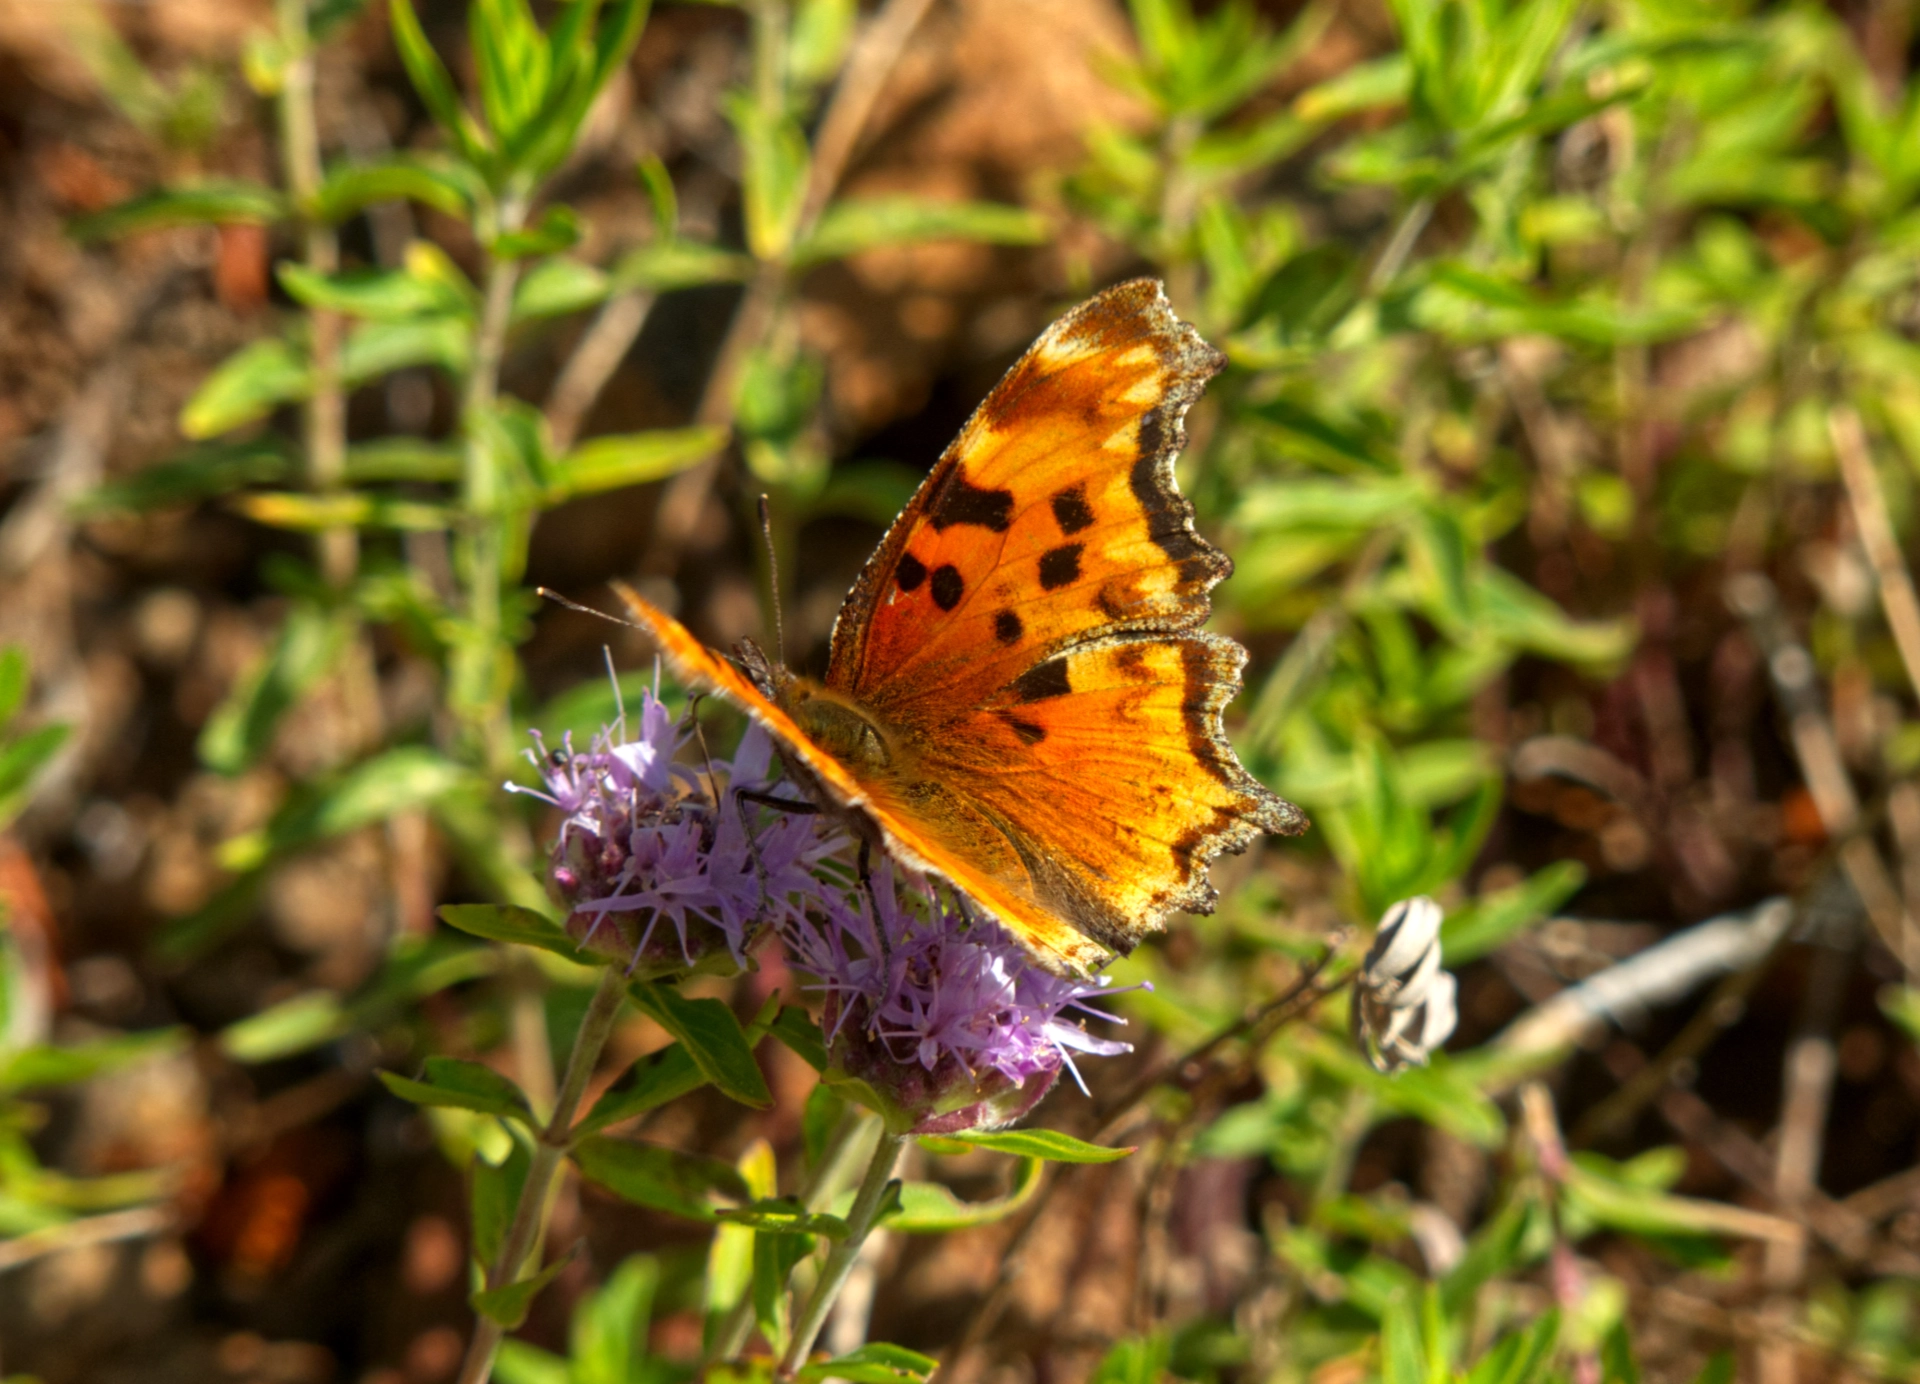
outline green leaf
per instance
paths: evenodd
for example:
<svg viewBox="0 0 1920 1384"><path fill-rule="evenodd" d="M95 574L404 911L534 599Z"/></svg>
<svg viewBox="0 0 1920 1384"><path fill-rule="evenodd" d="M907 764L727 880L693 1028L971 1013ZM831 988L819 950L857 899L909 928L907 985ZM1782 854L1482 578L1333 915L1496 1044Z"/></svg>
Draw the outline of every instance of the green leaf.
<svg viewBox="0 0 1920 1384"><path fill-rule="evenodd" d="M350 631L349 623L333 613L303 601L291 607L272 649L247 670L204 725L196 747L202 763L219 774L234 775L254 764L270 747L284 717L327 674L345 647Z"/></svg>
<svg viewBox="0 0 1920 1384"><path fill-rule="evenodd" d="M0 748L0 826L5 826L21 811L36 778L69 738L72 727L65 724L50 724L22 734Z"/></svg>
<svg viewBox="0 0 1920 1384"><path fill-rule="evenodd" d="M436 365L456 377L464 374L470 362L472 332L464 317L433 317L391 322L364 321L353 328L343 346L340 363L342 377L348 384L360 384L401 369L424 365Z"/></svg>
<svg viewBox="0 0 1920 1384"><path fill-rule="evenodd" d="M249 493L235 498L232 506L251 520L264 526L300 532L317 532L336 528L379 529L407 532L440 532L458 526L458 511L449 506L395 498L391 496L361 492L336 492L321 494L305 492L270 491Z"/></svg>
<svg viewBox="0 0 1920 1384"><path fill-rule="evenodd" d="M1027 1129L997 1132L970 1132L943 1136L955 1143L1046 1161L1079 1164L1102 1164L1116 1162L1136 1151L1134 1147L1118 1148L1101 1146L1083 1141L1059 1131L1040 1129Z"/></svg>
<svg viewBox="0 0 1920 1384"><path fill-rule="evenodd" d="M834 1359L803 1366L794 1377L806 1384L829 1379L845 1379L851 1384L907 1384L929 1378L938 1366L936 1359L901 1346L875 1341Z"/></svg>
<svg viewBox="0 0 1920 1384"><path fill-rule="evenodd" d="M798 267L840 258L869 249L953 238L991 244L1026 245L1044 243L1051 231L1047 219L1034 212L1005 204L977 202L938 202L906 197L840 199L826 209L813 231L793 249L793 261Z"/></svg>
<svg viewBox="0 0 1920 1384"><path fill-rule="evenodd" d="M1024 1206L1040 1185L1041 1161L1023 1157L1017 1162L1013 1188L1003 1197L977 1202L963 1201L941 1183L911 1181L900 1184L899 1208L887 1216L884 1222L889 1229L910 1233L939 1233L998 1222ZM831 1208L832 1215L844 1217L851 1207L853 1192L849 1191L838 1197Z"/></svg>
<svg viewBox="0 0 1920 1384"><path fill-rule="evenodd" d="M342 223L372 204L396 200L411 200L463 220L470 216L482 189L462 167L442 159L402 152L370 163L341 165L328 170L314 198L315 218L330 224Z"/></svg>
<svg viewBox="0 0 1920 1384"><path fill-rule="evenodd" d="M534 1275L497 1288L476 1290L470 1295L470 1304L475 1311L509 1330L515 1329L523 1323L534 1298L571 1264L584 1241L577 1241L572 1248Z"/></svg>
<svg viewBox="0 0 1920 1384"><path fill-rule="evenodd" d="M249 485L286 481L294 472L294 458L277 438L266 437L245 442L205 446L98 486L82 495L74 504L74 513L81 517L114 514L139 513L191 504L230 493Z"/></svg>
<svg viewBox="0 0 1920 1384"><path fill-rule="evenodd" d="M724 425L596 436L581 443L558 462L556 482L549 492L548 502L657 481L683 471L717 452L727 442L728 430Z"/></svg>
<svg viewBox="0 0 1920 1384"><path fill-rule="evenodd" d="M235 872L253 870L281 854L370 825L451 794L478 791L468 769L425 747L408 746L390 750L362 762L333 780L296 795L262 829L230 838L218 850L221 867Z"/></svg>
<svg viewBox="0 0 1920 1384"><path fill-rule="evenodd" d="M18 713L24 704L30 688L30 668L25 650L16 643L0 647L0 728L4 728Z"/></svg>
<svg viewBox="0 0 1920 1384"><path fill-rule="evenodd" d="M489 1162L484 1156L476 1156L472 1165L471 1215L472 1219L471 1247L474 1258L482 1265L491 1265L497 1261L507 1232L531 1169L530 1137L515 1122L503 1126L511 1136L506 1155L498 1164Z"/></svg>
<svg viewBox="0 0 1920 1384"><path fill-rule="evenodd" d="M1456 967L1485 955L1561 906L1577 892L1586 879L1586 869L1576 861L1557 861L1521 883L1483 896L1449 915L1442 927L1443 951L1447 966Z"/></svg>
<svg viewBox="0 0 1920 1384"><path fill-rule="evenodd" d="M571 207L557 205L548 208L538 223L530 228L508 232L495 237L488 248L491 254L500 259L515 259L552 254L571 248L580 241L582 230L578 215Z"/></svg>
<svg viewBox="0 0 1920 1384"><path fill-rule="evenodd" d="M576 259L558 257L538 263L524 275L516 287L511 319L516 322L535 318L563 315L579 311L603 301L609 294L610 282L605 272Z"/></svg>
<svg viewBox="0 0 1920 1384"><path fill-rule="evenodd" d="M769 1029L770 1034L809 1064L817 1072L825 1072L829 1064L829 1055L824 1035L818 1025L803 1009L793 1006L784 1006Z"/></svg>
<svg viewBox="0 0 1920 1384"><path fill-rule="evenodd" d="M1126 1338L1115 1343L1096 1366L1089 1379L1089 1384L1162 1384L1170 1359L1170 1343L1164 1333L1157 1332L1147 1336Z"/></svg>
<svg viewBox="0 0 1920 1384"><path fill-rule="evenodd" d="M234 180L224 180L166 189L138 196L120 204L74 220L68 231L81 242L118 238L145 231L183 225L226 224L269 224L285 218L290 210L281 194L265 186Z"/></svg>
<svg viewBox="0 0 1920 1384"><path fill-rule="evenodd" d="M577 1138L593 1134L665 1104L706 1084L707 1080L684 1047L675 1043L636 1062L627 1075L615 1083L601 1096L587 1116L574 1126L573 1134Z"/></svg>
<svg viewBox="0 0 1920 1384"><path fill-rule="evenodd" d="M737 1169L723 1161L643 1143L597 1135L582 1141L571 1154L585 1176L629 1202L699 1221L713 1222L720 1207L716 1196L738 1203L750 1200L751 1193Z"/></svg>
<svg viewBox="0 0 1920 1384"><path fill-rule="evenodd" d="M400 481L421 482L451 482L460 479L461 455L457 447L433 443L419 437L390 436L352 445L348 448L345 479L354 484Z"/></svg>
<svg viewBox="0 0 1920 1384"><path fill-rule="evenodd" d="M468 9L470 43L478 72L481 100L488 126L503 145L511 147L547 96L554 58L526 0L476 0Z"/></svg>
<svg viewBox="0 0 1920 1384"><path fill-rule="evenodd" d="M500 1342L493 1369L493 1378L500 1384L574 1384L574 1374L567 1359L536 1347L516 1338L508 1338Z"/></svg>
<svg viewBox="0 0 1920 1384"><path fill-rule="evenodd" d="M177 1050L187 1042L187 1030L172 1027L65 1045L30 1045L0 1055L0 1094L22 1090L79 1084L160 1054Z"/></svg>
<svg viewBox="0 0 1920 1384"><path fill-rule="evenodd" d="M719 283L742 282L752 274L754 264L749 257L708 245L682 240L663 240L639 246L623 255L610 272L610 288L617 293L639 288L661 291Z"/></svg>
<svg viewBox="0 0 1920 1384"><path fill-rule="evenodd" d="M547 917L530 909L509 905L458 904L441 906L436 913L448 925L468 934L503 943L536 947L575 962L588 961L566 933Z"/></svg>
<svg viewBox="0 0 1920 1384"><path fill-rule="evenodd" d="M1381 1339L1381 1375L1383 1384L1427 1384L1418 1320L1407 1295L1401 1294L1389 1305L1382 1322Z"/></svg>
<svg viewBox="0 0 1920 1384"><path fill-rule="evenodd" d="M1558 1309L1550 1309L1521 1331L1507 1333L1474 1366L1467 1379L1467 1384L1538 1384L1547 1377L1546 1372L1552 1363L1560 1322Z"/></svg>
<svg viewBox="0 0 1920 1384"><path fill-rule="evenodd" d="M468 161L484 167L491 163L489 145L484 133L461 103L448 72L424 34L411 0L390 0L390 21L393 40L414 87L428 111Z"/></svg>
<svg viewBox="0 0 1920 1384"><path fill-rule="evenodd" d="M739 137L742 160L741 189L745 206L746 236L749 249L758 261L779 261L794 247L809 173L811 155L807 140L797 122L786 114L764 110L745 92L734 94L728 109Z"/></svg>
<svg viewBox="0 0 1920 1384"><path fill-rule="evenodd" d="M425 1062L425 1080L408 1079L384 1070L375 1074L392 1094L422 1106L458 1108L516 1120L532 1128L536 1121L525 1096L512 1081L478 1062L446 1057L429 1057Z"/></svg>
<svg viewBox="0 0 1920 1384"><path fill-rule="evenodd" d="M848 1231L847 1221L839 1217L818 1213L809 1213L795 1197L756 1199L744 1207L724 1209L717 1213L719 1220L771 1233L792 1233L820 1235L835 1239L844 1238Z"/></svg>
<svg viewBox="0 0 1920 1384"><path fill-rule="evenodd" d="M469 311L469 300L443 282L418 277L404 270L355 270L325 276L293 262L285 262L277 267L278 277L291 296L308 307L327 309L354 317L391 321L427 316L461 315Z"/></svg>
<svg viewBox="0 0 1920 1384"><path fill-rule="evenodd" d="M183 407L178 421L181 432L190 439L203 440L263 417L279 405L305 398L311 390L311 375L305 355L283 339L270 338L251 343L230 356L208 376Z"/></svg>
<svg viewBox="0 0 1920 1384"><path fill-rule="evenodd" d="M766 1108L773 1101L738 1019L722 1001L713 998L689 999L669 985L641 981L629 985L629 993L638 1007L681 1043L705 1077L730 1098L756 1108Z"/></svg>
<svg viewBox="0 0 1920 1384"><path fill-rule="evenodd" d="M231 1060L245 1064L263 1063L306 1051L351 1032L351 1020L338 995L328 990L314 990L292 997L228 1026L219 1036L219 1048Z"/></svg>

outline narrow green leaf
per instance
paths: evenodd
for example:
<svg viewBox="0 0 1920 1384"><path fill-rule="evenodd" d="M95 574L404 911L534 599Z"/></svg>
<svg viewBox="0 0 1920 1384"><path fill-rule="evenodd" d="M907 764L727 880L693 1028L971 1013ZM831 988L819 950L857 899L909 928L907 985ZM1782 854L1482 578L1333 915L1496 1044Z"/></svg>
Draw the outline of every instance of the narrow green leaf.
<svg viewBox="0 0 1920 1384"><path fill-rule="evenodd" d="M795 1197L756 1199L744 1207L723 1209L716 1214L720 1220L771 1233L794 1233L820 1235L836 1239L844 1237L849 1229L845 1220L835 1216L808 1212Z"/></svg>
<svg viewBox="0 0 1920 1384"><path fill-rule="evenodd" d="M486 137L460 101L447 70L425 36L411 0L389 0L392 37L413 85L435 122L444 130L469 161L481 165L489 160Z"/></svg>
<svg viewBox="0 0 1920 1384"><path fill-rule="evenodd" d="M535 1274L499 1288L477 1290L470 1295L470 1304L475 1311L509 1330L515 1329L523 1323L533 1299L561 1273L565 1270L576 1256L583 1241L578 1241L571 1249Z"/></svg>
<svg viewBox="0 0 1920 1384"><path fill-rule="evenodd" d="M616 262L610 274L610 288L617 293L644 287L659 291L718 283L741 282L752 274L753 263L749 257L692 241L666 240L645 244L627 252Z"/></svg>
<svg viewBox="0 0 1920 1384"><path fill-rule="evenodd" d="M468 934L503 943L536 947L575 962L585 962L591 959L576 947L569 936L550 919L530 909L509 905L457 904L441 906L437 911L439 917L450 926Z"/></svg>
<svg viewBox="0 0 1920 1384"><path fill-rule="evenodd" d="M392 749L363 762L339 776L295 796L262 829L228 839L218 851L221 867L235 872L252 870L285 852L365 826L456 793L477 791L469 770L426 747L408 746Z"/></svg>
<svg viewBox="0 0 1920 1384"><path fill-rule="evenodd" d="M716 425L593 437L579 444L559 462L557 480L549 495L549 503L572 497L657 481L692 467L724 446L728 435L727 428Z"/></svg>
<svg viewBox="0 0 1920 1384"><path fill-rule="evenodd" d="M349 384L359 384L401 369L423 365L435 365L455 376L463 375L469 365L472 333L465 317L445 316L392 322L362 322L350 332L341 352L341 374Z"/></svg>
<svg viewBox="0 0 1920 1384"><path fill-rule="evenodd" d="M876 1341L833 1359L805 1366L794 1377L806 1384L829 1379L845 1379L851 1384L907 1384L929 1378L939 1365L936 1359L904 1347Z"/></svg>
<svg viewBox="0 0 1920 1384"><path fill-rule="evenodd" d="M21 646L14 644L0 647L0 728L4 728L18 713L24 704L30 687L30 672L26 652Z"/></svg>
<svg viewBox="0 0 1920 1384"><path fill-rule="evenodd" d="M216 772L233 776L257 761L270 746L284 717L329 671L346 645L349 629L346 621L305 601L292 606L272 649L243 675L225 700L213 711L203 728L196 747L202 763Z"/></svg>
<svg viewBox="0 0 1920 1384"><path fill-rule="evenodd" d="M557 257L538 263L522 277L515 291L512 318L517 322L536 318L563 315L579 311L603 301L609 294L609 278L603 271L573 258Z"/></svg>
<svg viewBox="0 0 1920 1384"><path fill-rule="evenodd" d="M956 1143L1046 1161L1080 1164L1104 1164L1118 1161L1136 1151L1133 1147L1119 1148L1101 1146L1083 1141L1059 1131L1040 1129L1026 1129L997 1132L971 1132L945 1136Z"/></svg>
<svg viewBox="0 0 1920 1384"><path fill-rule="evenodd" d="M800 1007L786 1006L781 1008L769 1031L771 1035L808 1063L817 1072L824 1072L829 1064L829 1055L824 1035L816 1022Z"/></svg>
<svg viewBox="0 0 1920 1384"><path fill-rule="evenodd" d="M482 1064L468 1060L445 1057L429 1057L425 1064L425 1080L408 1079L386 1071L375 1073L391 1093L413 1103L428 1106L456 1108L517 1120L531 1128L536 1122L525 1096L513 1082Z"/></svg>
<svg viewBox="0 0 1920 1384"><path fill-rule="evenodd" d="M57 723L40 727L20 735L0 748L0 827L8 825L23 807L35 779L70 737L72 726Z"/></svg>
<svg viewBox="0 0 1920 1384"><path fill-rule="evenodd" d="M101 211L78 218L68 227L72 235L83 242L117 238L145 231L183 225L226 224L268 224L283 219L289 210L282 195L269 187L240 181L210 181L196 185L176 187L145 194Z"/></svg>
<svg viewBox="0 0 1920 1384"><path fill-rule="evenodd" d="M403 270L361 270L325 275L288 261L277 267L278 277L291 296L306 306L332 310L349 316L388 321L403 320L423 316L459 315L468 312L468 299L443 283L415 276Z"/></svg>
<svg viewBox="0 0 1920 1384"><path fill-rule="evenodd" d="M720 1207L716 1195L737 1203L750 1200L750 1193L738 1170L723 1161L643 1143L597 1135L582 1141L571 1154L585 1176L630 1202L696 1220L713 1222Z"/></svg>
<svg viewBox="0 0 1920 1384"><path fill-rule="evenodd" d="M407 532L438 532L457 527L459 512L448 506L361 492L310 493L306 492L252 492L235 498L232 506L255 522L270 527L299 532L315 532L340 528L377 529Z"/></svg>
<svg viewBox="0 0 1920 1384"><path fill-rule="evenodd" d="M281 1002L228 1026L219 1036L220 1050L233 1061L246 1064L265 1063L312 1049L344 1035L351 1028L350 1019L338 995L328 990L313 990Z"/></svg>
<svg viewBox="0 0 1920 1384"><path fill-rule="evenodd" d="M955 239L992 244L1026 245L1044 243L1051 231L1048 221L1038 213L1006 204L975 202L939 202L907 197L841 199L827 207L813 231L793 249L793 262L801 266L837 259L869 249L947 239Z"/></svg>
<svg viewBox="0 0 1920 1384"><path fill-rule="evenodd" d="M506 1156L497 1164L489 1162L484 1156L477 1156L472 1163L471 1216L473 1257L484 1267L496 1262L531 1168L530 1136L515 1122L503 1126L511 1138Z"/></svg>
<svg viewBox="0 0 1920 1384"><path fill-rule="evenodd" d="M195 503L231 493L246 486L284 481L294 473L294 459L278 439L267 437L239 443L207 445L101 485L79 497L73 508L79 517L146 512Z"/></svg>
<svg viewBox="0 0 1920 1384"><path fill-rule="evenodd" d="M460 166L443 159L402 152L370 163L341 165L328 170L315 197L314 211L317 218L330 224L340 224L371 205L394 200L411 200L462 220L470 215L482 187Z"/></svg>
<svg viewBox="0 0 1920 1384"><path fill-rule="evenodd" d="M997 1222L1019 1210L1029 1200L1040 1184L1041 1161L1024 1157L1017 1163L1013 1187L1006 1196L979 1202L964 1202L943 1184L915 1181L900 1184L898 1209L885 1218L887 1228L908 1233L939 1233ZM851 1207L853 1192L849 1191L836 1200L830 1212L843 1218Z"/></svg>
<svg viewBox="0 0 1920 1384"><path fill-rule="evenodd" d="M64 1045L31 1045L0 1055L0 1093L83 1083L108 1072L118 1070L148 1058L180 1048L187 1039L187 1030L171 1027Z"/></svg>
<svg viewBox="0 0 1920 1384"><path fill-rule="evenodd" d="M773 1101L745 1035L731 1009L715 998L689 999L669 985L637 981L629 986L629 993L638 1007L681 1043L707 1079L733 1100L762 1109Z"/></svg>
<svg viewBox="0 0 1920 1384"><path fill-rule="evenodd" d="M311 389L311 377L306 357L285 340L269 338L251 343L227 358L200 386L183 407L178 422L182 434L194 440L204 440L267 415L278 405L305 398Z"/></svg>
<svg viewBox="0 0 1920 1384"><path fill-rule="evenodd" d="M514 259L553 254L569 249L578 243L583 232L578 215L572 208L562 205L548 207L538 223L530 228L505 233L495 238L489 246L490 253L501 259Z"/></svg>
<svg viewBox="0 0 1920 1384"><path fill-rule="evenodd" d="M635 1063L628 1073L605 1092L585 1118L575 1125L573 1133L576 1138L593 1134L665 1104L706 1084L707 1080L683 1046L675 1043Z"/></svg>

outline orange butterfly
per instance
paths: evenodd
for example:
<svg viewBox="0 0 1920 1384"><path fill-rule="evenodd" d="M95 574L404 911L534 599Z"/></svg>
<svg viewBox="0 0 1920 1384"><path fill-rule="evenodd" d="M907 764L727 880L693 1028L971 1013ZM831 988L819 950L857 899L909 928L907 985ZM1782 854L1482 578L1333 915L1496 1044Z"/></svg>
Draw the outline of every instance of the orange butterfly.
<svg viewBox="0 0 1920 1384"><path fill-rule="evenodd" d="M907 867L942 878L995 916L1052 969L1084 973L1131 948L1175 911L1211 911L1217 897L1205 874L1217 854L1242 851L1263 832L1301 833L1306 818L1244 771L1222 731L1221 713L1238 691L1246 654L1234 641L1201 631L1213 586L1231 572L1230 560L1198 537L1173 472L1187 410L1225 360L1173 314L1158 282L1141 279L1111 288L1055 322L1015 364L950 446L868 561L837 617L825 679L799 676L743 642L736 664L713 654L672 618L623 587L620 594L684 681L722 693L769 729L794 782Z"/></svg>

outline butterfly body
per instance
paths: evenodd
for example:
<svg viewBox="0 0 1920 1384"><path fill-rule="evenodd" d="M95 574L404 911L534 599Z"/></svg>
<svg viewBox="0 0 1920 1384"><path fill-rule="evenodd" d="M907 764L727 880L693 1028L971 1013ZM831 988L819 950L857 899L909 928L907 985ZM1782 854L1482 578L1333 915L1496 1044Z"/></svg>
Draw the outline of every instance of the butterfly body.
<svg viewBox="0 0 1920 1384"><path fill-rule="evenodd" d="M836 620L826 676L804 678L744 645L737 665L714 656L673 619L626 591L627 602L684 678L726 694L770 729L794 782L908 867L944 878L1018 934L1045 964L1084 972L1129 949L1174 911L1210 911L1209 861L1269 833L1304 831L1306 819L1243 770L1220 728L1246 658L1239 644L1198 629L1231 562L1197 536L1172 474L1186 411L1223 360L1171 312L1157 284L1142 279L1110 289L1056 322L1016 364L961 432L867 563Z"/></svg>

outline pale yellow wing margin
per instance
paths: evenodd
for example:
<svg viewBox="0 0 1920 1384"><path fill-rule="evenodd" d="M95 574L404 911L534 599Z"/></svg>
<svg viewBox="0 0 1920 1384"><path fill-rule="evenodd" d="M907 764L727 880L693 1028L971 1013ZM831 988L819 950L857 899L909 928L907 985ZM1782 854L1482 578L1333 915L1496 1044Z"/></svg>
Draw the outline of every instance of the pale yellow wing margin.
<svg viewBox="0 0 1920 1384"><path fill-rule="evenodd" d="M691 687L717 694L744 711L767 730L784 756L792 756L832 800L821 806L859 815L879 829L883 849L904 867L943 879L997 919L1027 947L1042 964L1058 972L1089 974L1111 959L1110 953L1035 902L1021 882L1006 881L973 865L937 839L937 823L931 831L889 793L883 797L813 743L797 723L732 664L712 652L676 620L620 582L613 585L636 624L649 634L677 677Z"/></svg>

